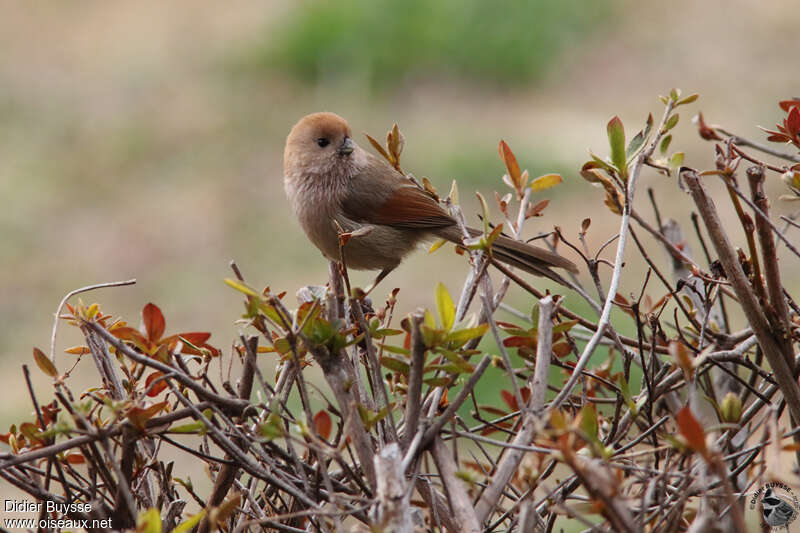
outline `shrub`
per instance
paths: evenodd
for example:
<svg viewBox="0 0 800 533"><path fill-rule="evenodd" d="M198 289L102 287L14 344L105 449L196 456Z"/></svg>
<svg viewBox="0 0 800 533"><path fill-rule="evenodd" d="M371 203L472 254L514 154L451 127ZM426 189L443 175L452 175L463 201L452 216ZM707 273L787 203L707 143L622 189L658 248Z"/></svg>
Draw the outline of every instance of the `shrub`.
<svg viewBox="0 0 800 533"><path fill-rule="evenodd" d="M92 357L100 377L97 386L79 395L70 389L68 364L34 348L35 363L54 380L53 397L46 400L29 385L36 420L16 423L2 438L10 450L0 456L0 477L39 500L59 505L40 519L104 520L112 527L143 531L271 528L284 531L329 531L360 527L378 531L515 529L525 531L552 529L560 512L617 531L677 531L715 523L723 530L745 531L742 496L755 484L787 478L767 458L767 450L797 452L799 436L785 422L800 420L800 392L795 348L800 338L800 309L781 280L800 255L785 233L800 226L788 216L778 228L763 190L766 176L778 173L789 188L785 201L800 200L800 100L780 102L787 116L767 139L793 148L792 153L739 137L696 117L701 138L714 142L715 168L702 172L683 165L683 154L669 152L679 109L697 100L674 90L663 98L664 112L630 139L616 116L608 122L609 157L592 156L580 173L600 191L589 199L620 216L620 231L595 251L589 248L590 217L582 220L576 241L556 228L549 241L552 246L569 247L581 255L593 289L584 289L577 279L565 282L597 312L579 314L566 307L559 295L544 294L491 257L491 239L504 226L508 232L548 207L535 199L536 191L557 185L561 178L553 173L532 180L519 168L512 150L501 140L507 194L495 196L505 222L492 226L484 206L485 236L465 244L472 269L457 300L440 284L435 291L435 309L395 317L396 292L375 306L349 282L346 264L331 263L329 286L300 289L296 307L284 293L249 287L237 267L227 284L244 295L244 324L253 330L224 355L203 332L166 333L166 321L157 305L145 305L139 330L91 305L67 303L57 318L80 328L87 343L67 350L71 357ZM693 224L660 219L669 209L651 195L655 225L633 203L643 173L670 177L689 192L698 211ZM201 492L165 457L167 447L206 466L213 487ZM491 364L504 370L507 384L497 391L506 408L488 407L473 391ZM724 226L703 182L721 179L739 223ZM511 309L514 320L497 321L494 314L512 285L531 295L527 309ZM630 258L648 265L643 279L625 279L634 295L619 293L626 247ZM669 260L657 263L642 245L640 231L654 237L669 254ZM692 257L681 230L694 226L704 258ZM328 387L310 383L308 367L320 367ZM507 277L493 288L486 267L497 268ZM742 231L747 249L733 249L729 236ZM587 365L601 344L608 347L608 358ZM455 187L445 203L460 217ZM398 163L400 145L389 143L387 157ZM483 336L497 340L495 349L477 349ZM746 190L738 187L739 166L746 165ZM462 406L471 406L475 424L459 415ZM274 376L257 363L265 358L278 369ZM636 335L621 335L620 325L631 324ZM230 373L231 358L241 362L240 373ZM229 372L221 383L214 379L218 367ZM734 329L734 316L746 319L746 327ZM299 397L298 409L286 402L291 393ZM633 382L633 367L639 366L642 378ZM766 430L770 438L750 439ZM468 314L473 299L480 310ZM758 152L779 162L762 161ZM788 257L778 262L779 247Z"/></svg>

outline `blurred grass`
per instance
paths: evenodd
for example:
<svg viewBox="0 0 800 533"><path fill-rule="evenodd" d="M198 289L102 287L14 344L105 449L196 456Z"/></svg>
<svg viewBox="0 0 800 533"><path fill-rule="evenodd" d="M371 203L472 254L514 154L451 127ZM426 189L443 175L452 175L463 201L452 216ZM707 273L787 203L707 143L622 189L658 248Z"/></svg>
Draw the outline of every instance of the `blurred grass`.
<svg viewBox="0 0 800 533"><path fill-rule="evenodd" d="M348 78L360 78L377 87L384 87L408 78L435 77L468 79L472 82L521 85L540 79L546 70L557 61L564 47L578 44L612 12L612 1L600 0L588 3L580 0L540 0L535 2L464 0L410 0L399 4L391 0L341 0L336 2L313 1L303 4L288 20L276 37L266 39L258 59L265 65L273 65L311 83Z"/></svg>

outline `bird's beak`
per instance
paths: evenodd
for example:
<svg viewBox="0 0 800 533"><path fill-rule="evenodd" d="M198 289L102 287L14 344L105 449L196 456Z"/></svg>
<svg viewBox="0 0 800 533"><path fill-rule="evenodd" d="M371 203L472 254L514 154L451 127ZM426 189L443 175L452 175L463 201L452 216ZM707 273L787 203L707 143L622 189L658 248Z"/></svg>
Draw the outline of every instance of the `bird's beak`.
<svg viewBox="0 0 800 533"><path fill-rule="evenodd" d="M347 155L351 154L354 150L355 144L350 137L345 137L343 142L337 150L340 155Z"/></svg>

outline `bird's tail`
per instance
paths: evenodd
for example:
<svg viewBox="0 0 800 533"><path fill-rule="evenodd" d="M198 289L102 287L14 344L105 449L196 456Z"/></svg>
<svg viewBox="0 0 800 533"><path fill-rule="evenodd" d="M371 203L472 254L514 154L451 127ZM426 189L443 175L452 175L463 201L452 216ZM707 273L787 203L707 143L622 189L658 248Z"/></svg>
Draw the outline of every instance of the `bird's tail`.
<svg viewBox="0 0 800 533"><path fill-rule="evenodd" d="M561 284L569 287L573 285L567 282L556 272L552 268L561 268L573 273L579 273L577 266L571 261L549 250L509 238L501 235L492 244L492 255L498 260L511 266L517 267L531 274L548 278ZM438 233L441 237L457 244L462 244L462 235L459 229L454 226L441 229ZM467 228L472 237L480 236L482 232L473 228Z"/></svg>

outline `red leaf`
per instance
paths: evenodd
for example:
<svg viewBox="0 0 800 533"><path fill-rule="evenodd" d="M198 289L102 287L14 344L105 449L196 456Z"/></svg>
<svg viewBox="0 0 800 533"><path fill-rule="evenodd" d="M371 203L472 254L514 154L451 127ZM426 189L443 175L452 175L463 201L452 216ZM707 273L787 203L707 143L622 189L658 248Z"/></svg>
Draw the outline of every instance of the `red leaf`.
<svg viewBox="0 0 800 533"><path fill-rule="evenodd" d="M571 351L570 345L566 342L562 342L553 345L552 350L555 355L560 359L568 355Z"/></svg>
<svg viewBox="0 0 800 533"><path fill-rule="evenodd" d="M530 205L526 213L526 218L537 216L542 216L543 211L549 204L549 200L545 199L540 201L533 205Z"/></svg>
<svg viewBox="0 0 800 533"><path fill-rule="evenodd" d="M481 432L481 436L486 436L491 434L497 431L502 428L502 429L506 429L510 430L513 426L507 422L497 422L485 428Z"/></svg>
<svg viewBox="0 0 800 533"><path fill-rule="evenodd" d="M150 385L157 379L165 375L160 371L155 371L149 375L146 379L145 384L145 388L148 389L147 396L154 397L167 388L167 383L165 379L163 379L154 385L150 389Z"/></svg>
<svg viewBox="0 0 800 533"><path fill-rule="evenodd" d="M504 140L501 140L498 147L500 156L506 166L508 174L517 189L521 188L521 171L516 158L510 148Z"/></svg>
<svg viewBox="0 0 800 533"><path fill-rule="evenodd" d="M199 348L205 346L212 333L207 332L187 332L168 336L160 340L160 344L168 345L167 346L170 352L175 351L179 343L182 343L180 353L195 354L200 353L191 348L190 344Z"/></svg>
<svg viewBox="0 0 800 533"><path fill-rule="evenodd" d="M506 389L501 390L501 395L503 400L509 407L513 411L518 411L519 409L515 396Z"/></svg>
<svg viewBox="0 0 800 533"><path fill-rule="evenodd" d="M687 379L693 379L695 369L693 356L689 352L689 351L683 343L676 341L671 341L669 345L669 352L676 364L684 373Z"/></svg>
<svg viewBox="0 0 800 533"><path fill-rule="evenodd" d="M331 431L332 427L332 423L330 415L325 410L321 410L314 415L314 423L317 432L320 437L326 440L329 438Z"/></svg>
<svg viewBox="0 0 800 533"><path fill-rule="evenodd" d="M123 326L110 330L110 333L119 339L125 341L131 341L140 346L144 346L148 344L147 339L137 329L127 326Z"/></svg>
<svg viewBox="0 0 800 533"><path fill-rule="evenodd" d="M531 390L527 387L522 387L520 390L521 396L523 401L527 404L529 400L531 395Z"/></svg>
<svg viewBox="0 0 800 533"><path fill-rule="evenodd" d="M144 329L143 333L149 341L156 342L160 339L164 332L165 328L165 319L160 309L154 303L147 303L142 310L142 324Z"/></svg>
<svg viewBox="0 0 800 533"><path fill-rule="evenodd" d="M186 332L184 333L179 333L177 336L182 338L191 343L195 345L200 345L205 344L209 339L212 333L206 332Z"/></svg>
<svg viewBox="0 0 800 533"><path fill-rule="evenodd" d="M773 142L787 142L790 140L789 137L783 134L779 133L775 133L768 136L766 140Z"/></svg>
<svg viewBox="0 0 800 533"><path fill-rule="evenodd" d="M534 339L525 337L517 336L507 337L507 338L503 340L503 345L506 347L535 347L536 345Z"/></svg>
<svg viewBox="0 0 800 533"><path fill-rule="evenodd" d="M785 121L786 128L788 133L793 136L800 132L800 109L796 106L791 108Z"/></svg>
<svg viewBox="0 0 800 533"><path fill-rule="evenodd" d="M698 113L697 120L698 132L702 139L709 140L721 140L721 137L717 134L715 130L707 125L704 120L702 113Z"/></svg>
<svg viewBox="0 0 800 533"><path fill-rule="evenodd" d="M676 419L678 426L680 432L686 440L689 448L705 456L708 452L706 445L705 433L702 427L693 414L688 405L680 410L677 414Z"/></svg>
<svg viewBox="0 0 800 533"><path fill-rule="evenodd" d="M489 405L482 405L478 407L481 411L501 417L510 413L502 409Z"/></svg>
<svg viewBox="0 0 800 533"><path fill-rule="evenodd" d="M83 464L87 461L84 456L81 452L68 452L65 456L66 461L70 464Z"/></svg>
<svg viewBox="0 0 800 533"><path fill-rule="evenodd" d="M145 429L147 421L154 416L168 405L168 402L163 401L145 408L139 407L132 407L127 413L128 418L134 426L141 430Z"/></svg>
<svg viewBox="0 0 800 533"><path fill-rule="evenodd" d="M45 425L49 425L56 417L58 413L61 410L55 400L49 404L41 406L42 419ZM44 429L44 427L41 428Z"/></svg>
<svg viewBox="0 0 800 533"><path fill-rule="evenodd" d="M203 350L209 350L211 357L216 357L220 355L220 350L208 344L203 344L197 345L197 350L188 344L183 343L181 347L180 353L191 355L204 355Z"/></svg>
<svg viewBox="0 0 800 533"><path fill-rule="evenodd" d="M778 106L784 111L788 113L792 107L800 106L800 100L795 99L780 101Z"/></svg>

